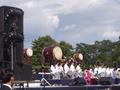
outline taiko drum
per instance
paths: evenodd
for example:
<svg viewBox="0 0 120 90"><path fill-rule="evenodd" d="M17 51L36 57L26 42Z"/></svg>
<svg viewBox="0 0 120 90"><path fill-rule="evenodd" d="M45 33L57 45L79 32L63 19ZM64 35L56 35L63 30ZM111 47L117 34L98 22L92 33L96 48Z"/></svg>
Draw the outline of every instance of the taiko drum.
<svg viewBox="0 0 120 90"><path fill-rule="evenodd" d="M83 55L80 53L76 53L73 55L74 59L74 60L79 61L83 60Z"/></svg>
<svg viewBox="0 0 120 90"><path fill-rule="evenodd" d="M45 59L46 62L52 62L54 60L61 60L63 53L62 54L62 49L60 47L56 46L54 47L47 47L43 49L43 55Z"/></svg>

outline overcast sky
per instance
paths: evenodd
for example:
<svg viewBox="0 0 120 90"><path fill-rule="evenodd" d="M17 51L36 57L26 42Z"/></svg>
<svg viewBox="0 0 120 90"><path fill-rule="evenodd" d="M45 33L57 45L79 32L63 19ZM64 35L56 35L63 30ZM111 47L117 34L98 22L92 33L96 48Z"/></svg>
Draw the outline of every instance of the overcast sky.
<svg viewBox="0 0 120 90"><path fill-rule="evenodd" d="M57 41L65 41L75 46L76 43L86 43L91 44L95 42L96 40L99 41L108 39L113 41L117 41L119 36L120 36L120 0L0 0L0 6L7 5L20 8L23 9L24 13L24 42L25 46L23 47L27 48L31 47L31 41L38 38L40 36L50 35L51 37Z"/></svg>

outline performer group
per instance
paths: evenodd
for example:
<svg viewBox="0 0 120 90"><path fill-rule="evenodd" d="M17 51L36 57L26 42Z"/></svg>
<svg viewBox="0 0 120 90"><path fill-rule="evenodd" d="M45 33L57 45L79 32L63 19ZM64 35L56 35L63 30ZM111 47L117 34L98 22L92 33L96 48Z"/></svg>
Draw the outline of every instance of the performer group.
<svg viewBox="0 0 120 90"><path fill-rule="evenodd" d="M101 77L112 77L112 79L119 78L120 78L120 69L118 68L112 68L108 67L103 64L99 65L95 65L94 68L88 67L87 68L83 70L82 68L82 64L80 63L74 62L74 61L72 58L71 60L67 60L63 63L64 62L60 63L62 62L57 62L56 64L52 64L50 68L50 73L51 73L53 77L51 78L56 79L74 79L80 77L80 78L84 78L88 83L89 85L91 81L91 79L99 79Z"/></svg>

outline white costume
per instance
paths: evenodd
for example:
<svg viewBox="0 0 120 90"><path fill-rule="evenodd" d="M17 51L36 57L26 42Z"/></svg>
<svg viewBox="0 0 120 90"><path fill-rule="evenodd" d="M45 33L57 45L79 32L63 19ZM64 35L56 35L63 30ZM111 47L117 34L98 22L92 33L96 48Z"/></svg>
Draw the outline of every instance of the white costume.
<svg viewBox="0 0 120 90"><path fill-rule="evenodd" d="M65 76L63 77L68 78L68 73L70 69L68 65L67 66L67 62L64 66L64 70Z"/></svg>
<svg viewBox="0 0 120 90"><path fill-rule="evenodd" d="M111 73L110 68L106 68L106 77L111 77Z"/></svg>
<svg viewBox="0 0 120 90"><path fill-rule="evenodd" d="M65 74L64 70L62 66L62 65L59 66L60 72L59 70L60 75L60 79L64 79L63 78Z"/></svg>
<svg viewBox="0 0 120 90"><path fill-rule="evenodd" d="M98 77L101 77L102 69L102 67L100 65L98 68Z"/></svg>
<svg viewBox="0 0 120 90"><path fill-rule="evenodd" d="M116 77L119 78L120 78L120 69L119 67L116 71Z"/></svg>
<svg viewBox="0 0 120 90"><path fill-rule="evenodd" d="M69 67L66 63L64 66L65 73L66 75L69 71Z"/></svg>
<svg viewBox="0 0 120 90"><path fill-rule="evenodd" d="M56 69L54 65L51 65L50 69L51 71L51 73L53 77L53 79L54 79L58 78L56 76Z"/></svg>
<svg viewBox="0 0 120 90"><path fill-rule="evenodd" d="M98 75L98 67L95 67L93 73L94 71L94 76L97 77Z"/></svg>
<svg viewBox="0 0 120 90"><path fill-rule="evenodd" d="M56 71L55 76L56 74L56 79L60 79L60 74L61 70L60 72L60 67L57 63L55 66Z"/></svg>
<svg viewBox="0 0 120 90"><path fill-rule="evenodd" d="M75 73L76 77L75 75L76 79L78 77L82 77L83 75L82 69L81 69L80 65L77 65L76 68L76 75Z"/></svg>
<svg viewBox="0 0 120 90"><path fill-rule="evenodd" d="M108 68L104 67L102 69L101 77L109 77L109 75L107 74L109 71L107 73L107 69Z"/></svg>
<svg viewBox="0 0 120 90"><path fill-rule="evenodd" d="M69 74L71 79L74 79L75 77L75 70L76 72L74 64L72 63L70 67Z"/></svg>
<svg viewBox="0 0 120 90"><path fill-rule="evenodd" d="M52 74L55 74L56 70L54 65L51 65L50 69Z"/></svg>

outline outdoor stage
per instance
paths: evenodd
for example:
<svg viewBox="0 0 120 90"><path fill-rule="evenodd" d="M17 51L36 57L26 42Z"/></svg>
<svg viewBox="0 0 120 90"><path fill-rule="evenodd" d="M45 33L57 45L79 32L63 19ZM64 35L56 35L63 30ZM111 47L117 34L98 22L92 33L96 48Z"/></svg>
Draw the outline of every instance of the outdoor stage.
<svg viewBox="0 0 120 90"><path fill-rule="evenodd" d="M15 89L13 90L120 90L120 86L119 82L120 84L120 79L118 80L118 84L111 83L107 83L109 82L109 79L106 83L104 80L104 83L99 83L92 85L87 85L85 84L83 79L81 78L80 77L78 81L81 81L77 83L74 83L78 80L57 80L49 79L48 81L48 78L46 83L46 81L44 82L43 83L41 75L36 76L35 74L36 79L35 77L34 79L36 80L30 81L16 82L16 86L14 87ZM44 76L47 77L49 76Z"/></svg>

